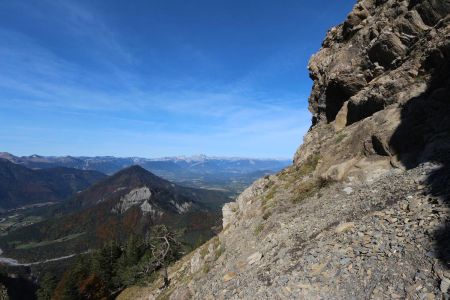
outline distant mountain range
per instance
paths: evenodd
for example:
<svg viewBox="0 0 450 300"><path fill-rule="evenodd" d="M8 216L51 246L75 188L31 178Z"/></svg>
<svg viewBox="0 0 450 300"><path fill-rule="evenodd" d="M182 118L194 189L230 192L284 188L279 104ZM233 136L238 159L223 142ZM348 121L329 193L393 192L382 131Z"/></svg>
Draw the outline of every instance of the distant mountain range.
<svg viewBox="0 0 450 300"><path fill-rule="evenodd" d="M50 156L43 156L35 155L18 157L6 152L0 152L0 157L8 160L14 163L33 169L41 169L57 167L63 167L74 168L82 170L95 170L109 175L127 167L134 165L138 165L155 174L168 180L192 187L225 189L235 194L240 192L255 180L265 175L274 173L282 169L290 164L291 160L274 159L231 158L221 157L209 157L204 155L200 155L188 157L184 156L159 158L150 158L128 157L123 158L110 156L92 157Z"/></svg>
<svg viewBox="0 0 450 300"><path fill-rule="evenodd" d="M148 170L158 170L164 172L170 172L183 170L195 173L206 173L227 172L244 174L262 170L276 171L290 164L292 160L272 159L233 158L221 157L209 157L204 155L155 158L125 157L125 158L109 156L85 157L61 156L43 156L35 155L18 157L6 152L0 152L0 158L7 159L14 163L19 164L34 169L50 168L56 166L73 168L85 170L95 170L107 174L112 174L124 168L134 165L139 165Z"/></svg>
<svg viewBox="0 0 450 300"><path fill-rule="evenodd" d="M57 167L45 169L33 170L17 164L5 159L0 159L0 212L5 210L22 206L46 202L59 202L71 196L76 193L85 189L107 176L100 172L88 170L80 170L71 168Z"/></svg>

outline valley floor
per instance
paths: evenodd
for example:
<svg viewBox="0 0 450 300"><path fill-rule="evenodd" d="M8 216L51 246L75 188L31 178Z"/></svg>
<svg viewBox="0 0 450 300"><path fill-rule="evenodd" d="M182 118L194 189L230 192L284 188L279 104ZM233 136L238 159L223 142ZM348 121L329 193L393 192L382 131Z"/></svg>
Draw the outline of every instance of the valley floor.
<svg viewBox="0 0 450 300"><path fill-rule="evenodd" d="M6 265L9 266L30 266L44 264L51 262L54 262L69 259L81 254L85 254L91 251L86 251L88 252L71 254L59 257L51 258L39 261L32 262L26 263L22 263L15 259L6 257L1 257L0 255L0 264ZM0 251L1 253L1 248Z"/></svg>

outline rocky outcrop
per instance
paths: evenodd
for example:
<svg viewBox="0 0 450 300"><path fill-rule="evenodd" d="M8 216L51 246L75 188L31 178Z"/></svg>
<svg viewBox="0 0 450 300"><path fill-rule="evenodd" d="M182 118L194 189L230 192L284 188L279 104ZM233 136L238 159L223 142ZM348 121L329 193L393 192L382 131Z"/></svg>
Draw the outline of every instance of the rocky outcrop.
<svg viewBox="0 0 450 300"><path fill-rule="evenodd" d="M236 227L239 220L251 219L251 217L258 214L259 210L258 203L256 203L256 199L265 191L270 181L268 176L256 181L242 193L238 197L235 202L225 204L222 210L223 218L223 228L227 228L231 226Z"/></svg>
<svg viewBox="0 0 450 300"><path fill-rule="evenodd" d="M146 200L150 200L152 194L149 188L145 186L145 187L136 188L132 190L128 193L120 198L118 202L112 211L114 212L123 213L127 211L130 208L137 205L143 205L143 210L149 210L148 203Z"/></svg>
<svg viewBox="0 0 450 300"><path fill-rule="evenodd" d="M450 182L450 4L447 0L362 0L357 3L345 22L329 31L320 51L310 59L309 70L314 83L308 106L313 115L313 124L295 155L293 165L275 175L258 180L234 201L223 208L223 229L215 242L211 241L197 249L171 269L174 284L166 290L155 291L152 296L161 298L182 294L197 299L450 299L450 226L449 222Z"/></svg>
<svg viewBox="0 0 450 300"><path fill-rule="evenodd" d="M313 115L313 126L295 156L295 164L300 166L306 161L311 153L321 153L322 159L315 175L338 181L351 173L356 177L364 177L364 173L371 173L372 163L366 164L367 160L377 160L377 168L389 169L391 166L398 167L425 161L418 149L431 144L430 139L439 136L446 136L447 124L428 130L433 127L431 118L448 119L450 41L449 36L450 3L446 1L375 1L365 0L357 3L345 22L329 31L320 51L311 58L309 65L310 73L314 83L308 106ZM402 134L400 124L414 123L413 110L430 116L430 120L426 121L422 117L416 126L424 130L424 137L414 129L406 129ZM407 155L416 162L407 161ZM432 153L437 151L428 149Z"/></svg>
<svg viewBox="0 0 450 300"><path fill-rule="evenodd" d="M422 93L429 78L422 78L429 74L424 63L441 46L445 48L446 18L450 12L450 4L446 1L386 1L364 0L357 3L345 22L329 31L320 51L311 58L309 65L310 74L314 84L309 101L315 124L334 121L340 109L348 100L347 124L351 124L367 117L389 105L406 101Z"/></svg>

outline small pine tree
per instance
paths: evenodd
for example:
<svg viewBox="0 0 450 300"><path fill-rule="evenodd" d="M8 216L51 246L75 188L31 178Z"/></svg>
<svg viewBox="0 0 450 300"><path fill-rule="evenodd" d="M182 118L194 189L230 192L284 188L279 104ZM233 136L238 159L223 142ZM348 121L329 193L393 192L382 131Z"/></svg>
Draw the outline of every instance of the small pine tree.
<svg viewBox="0 0 450 300"><path fill-rule="evenodd" d="M52 296L57 284L57 280L55 276L53 274L49 273L45 273L41 279L40 280L39 284L39 288L37 292L37 299L40 300L49 300L53 297Z"/></svg>
<svg viewBox="0 0 450 300"><path fill-rule="evenodd" d="M111 241L98 250L94 252L92 256L92 260L91 275L95 275L95 280L101 282L101 286L109 291L115 291L121 286L120 282L117 278L118 271L120 262L119 258L121 257L123 251L117 242Z"/></svg>
<svg viewBox="0 0 450 300"><path fill-rule="evenodd" d="M104 282L98 278L95 274L92 274L89 276L80 283L80 295L81 295L83 299L108 299L110 292L104 284Z"/></svg>
<svg viewBox="0 0 450 300"><path fill-rule="evenodd" d="M0 282L0 300L9 300L9 298L6 287L2 284Z"/></svg>
<svg viewBox="0 0 450 300"><path fill-rule="evenodd" d="M81 295L80 294L78 285L81 279L77 277L75 273L69 271L69 272L66 279L65 278L64 284L62 290L62 299L73 300L77 300L81 299Z"/></svg>
<svg viewBox="0 0 450 300"><path fill-rule="evenodd" d="M80 283L86 278L87 278L90 273L90 261L86 256L82 255L77 258L77 260L71 269L67 271L63 279L62 298L66 300L73 300L84 299L80 293Z"/></svg>
<svg viewBox="0 0 450 300"><path fill-rule="evenodd" d="M136 237L133 233L129 238L126 244L124 255L125 255L125 260L128 266L129 265L136 265L139 261L141 255L140 246L141 243L137 236Z"/></svg>
<svg viewBox="0 0 450 300"><path fill-rule="evenodd" d="M117 261L116 276L115 281L117 286L127 286L135 283L139 278L139 273L137 269L138 263L140 260L143 252L142 247L143 244L141 239L134 235L131 235L128 240L124 246L123 252L121 256Z"/></svg>

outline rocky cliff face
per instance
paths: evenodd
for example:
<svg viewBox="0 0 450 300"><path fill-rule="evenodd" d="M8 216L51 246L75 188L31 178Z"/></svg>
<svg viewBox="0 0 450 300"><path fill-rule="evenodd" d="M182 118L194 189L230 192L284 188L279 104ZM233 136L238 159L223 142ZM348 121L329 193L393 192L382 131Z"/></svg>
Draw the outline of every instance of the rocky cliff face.
<svg viewBox="0 0 450 300"><path fill-rule="evenodd" d="M312 126L295 156L293 165L275 175L259 179L233 202L223 208L223 231L215 238L184 258L171 268L172 284L166 291L157 289L158 283L143 289L130 289L121 294L122 298L219 299L436 299L450 298L450 232L449 228L450 176L450 0L362 0L357 3L345 22L329 31L320 51L312 57L309 66L314 85L308 105L313 116Z"/></svg>
<svg viewBox="0 0 450 300"><path fill-rule="evenodd" d="M374 168L373 163L366 160L377 159L377 168L386 169L390 166L409 166L432 159L431 155L437 152L436 146L448 148L448 143L449 59L450 55L449 24L450 1L359 1L343 24L330 30L320 51L310 59L309 69L314 85L309 101L309 108L313 115L313 128L305 138L305 142L296 154L295 164L299 166L307 160L311 153L321 153L322 160L316 173L325 178L340 180L347 174L357 170L354 175L361 176L361 170ZM333 141L330 137L338 139Z"/></svg>
<svg viewBox="0 0 450 300"><path fill-rule="evenodd" d="M312 57L309 66L311 77L315 83L309 100L310 109L314 116L314 123L334 121L339 116L338 127L351 124L370 116L393 103L402 103L425 92L427 80L419 77L429 75L431 68L439 67L439 62L429 58L443 59L449 53L445 41L445 19L450 9L449 1L359 1L349 15L345 23L329 31L320 51Z"/></svg>

